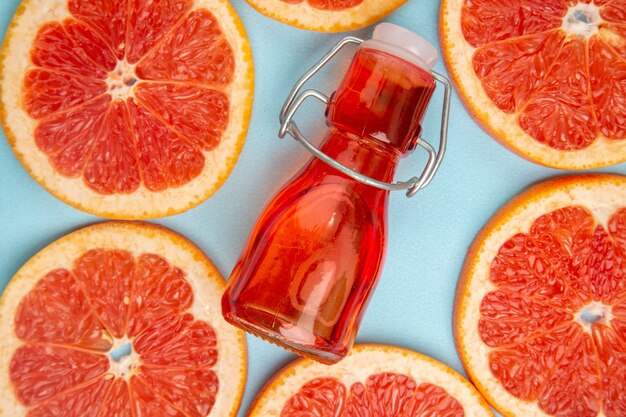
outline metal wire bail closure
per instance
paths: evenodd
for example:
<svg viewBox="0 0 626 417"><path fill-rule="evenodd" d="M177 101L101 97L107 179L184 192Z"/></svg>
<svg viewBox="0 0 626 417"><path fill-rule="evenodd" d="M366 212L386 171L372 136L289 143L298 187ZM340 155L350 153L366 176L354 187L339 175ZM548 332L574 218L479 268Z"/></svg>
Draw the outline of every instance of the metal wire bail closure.
<svg viewBox="0 0 626 417"><path fill-rule="evenodd" d="M418 191L428 186L439 169L445 155L447 143L451 94L452 90L450 81L444 76L434 71L430 71L436 81L443 84L445 88L441 120L439 147L435 149L431 144L420 137L417 144L428 153L428 160L424 169L419 177L414 177L407 181L392 183L379 181L351 169L335 160L322 152L311 143L302 133L295 122L294 117L298 110L306 99L314 98L328 105L330 99L320 91L312 89L302 90L306 83L326 65L334 57L345 47L351 44L361 44L364 40L354 37L346 37L339 42L299 79L291 91L282 107L280 114L280 123L279 138L283 138L288 134L300 143L316 157L351 178L364 184L388 191L407 190L406 196L410 198L416 195Z"/></svg>

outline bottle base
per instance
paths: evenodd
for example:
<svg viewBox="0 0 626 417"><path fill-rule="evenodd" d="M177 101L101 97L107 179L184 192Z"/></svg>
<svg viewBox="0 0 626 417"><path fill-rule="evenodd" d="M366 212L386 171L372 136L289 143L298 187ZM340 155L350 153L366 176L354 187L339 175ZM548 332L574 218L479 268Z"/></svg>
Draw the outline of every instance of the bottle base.
<svg viewBox="0 0 626 417"><path fill-rule="evenodd" d="M251 307L241 307L234 311L223 313L227 322L271 343L300 355L328 365L336 364L348 354L349 346L338 345L307 331L301 330L292 323L277 316Z"/></svg>

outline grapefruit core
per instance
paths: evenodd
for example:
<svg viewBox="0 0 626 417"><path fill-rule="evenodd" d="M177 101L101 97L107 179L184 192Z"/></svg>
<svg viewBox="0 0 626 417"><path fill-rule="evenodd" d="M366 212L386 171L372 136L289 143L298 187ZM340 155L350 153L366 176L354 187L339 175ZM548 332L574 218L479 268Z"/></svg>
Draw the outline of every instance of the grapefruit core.
<svg viewBox="0 0 626 417"><path fill-rule="evenodd" d="M242 148L251 111L253 88L252 57L245 30L227 0L170 0L155 2L144 0L25 0L20 5L6 35L0 58L0 119L15 154L35 180L55 196L76 208L109 218L144 219L174 214L196 206L214 193L229 175Z"/></svg>
<svg viewBox="0 0 626 417"><path fill-rule="evenodd" d="M322 32L340 32L358 29L374 23L385 17L404 4L408 0L273 0L247 0L249 4L261 13L271 18L298 28Z"/></svg>
<svg viewBox="0 0 626 417"><path fill-rule="evenodd" d="M246 352L244 334L225 322L220 314L220 298L225 285L223 278L202 252L188 240L164 228L145 224L119 223L103 223L76 231L54 242L29 260L11 280L0 301L0 417L86 416L149 417L231 417L236 414L244 389L246 374Z"/></svg>
<svg viewBox="0 0 626 417"><path fill-rule="evenodd" d="M511 150L532 161L551 167L565 169L585 169L615 164L626 160L626 11L626 0L528 0L512 1L490 0L443 0L441 8L440 34L444 58L462 100L475 120L495 138Z"/></svg>
<svg viewBox="0 0 626 417"><path fill-rule="evenodd" d="M589 175L558 178L535 186L514 199L497 213L479 234L469 251L457 290L454 323L457 345L461 359L473 382L494 407L507 417L575 416L580 417L620 417L626 415L626 263L626 177L614 175Z"/></svg>
<svg viewBox="0 0 626 417"><path fill-rule="evenodd" d="M376 345L355 345L347 357L337 364L328 366L306 359L297 360L280 371L263 389L257 396L254 404L248 413L248 417L267 417L326 416L342 417L353 416L470 417L493 417L493 413L471 384L454 371L434 360L413 351L392 346Z"/></svg>

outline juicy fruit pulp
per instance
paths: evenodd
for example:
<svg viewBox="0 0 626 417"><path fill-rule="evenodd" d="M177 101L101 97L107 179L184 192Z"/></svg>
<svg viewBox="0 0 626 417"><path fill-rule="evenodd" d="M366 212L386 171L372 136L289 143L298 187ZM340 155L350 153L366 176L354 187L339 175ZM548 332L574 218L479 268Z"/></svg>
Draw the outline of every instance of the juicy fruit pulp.
<svg viewBox="0 0 626 417"><path fill-rule="evenodd" d="M523 0L514 2L499 0L465 0L462 11L461 25L466 41L476 49L473 56L473 67L486 93L496 106L504 112L517 115L520 127L537 141L557 150L572 151L587 148L600 136L613 140L626 140L626 30L626 0L598 0L594 2L567 0Z"/></svg>
<svg viewBox="0 0 626 417"><path fill-rule="evenodd" d="M626 209L620 209L610 217L606 226L599 224L590 212L580 206L570 206L539 217L532 225L529 232L513 236L501 247L491 266L491 281L497 288L483 298L480 308L479 332L482 339L490 348L489 361L491 370L507 391L520 399L534 401L548 414L563 416L594 417L601 411L608 417L626 416L626 270Z"/></svg>
<svg viewBox="0 0 626 417"><path fill-rule="evenodd" d="M16 336L24 342L15 352L10 364L10 376L18 400L29 409L28 417L56 415L75 417L91 415L205 417L212 410L219 384L216 373L211 369L217 363L216 336L211 326L187 312L193 301L193 289L186 279L184 271L172 266L159 255L144 254L136 258L125 250L93 249L76 259L71 270L60 268L47 273L20 302L14 321Z"/></svg>
<svg viewBox="0 0 626 417"><path fill-rule="evenodd" d="M299 392L288 400L281 413L280 417L293 417L306 415L347 417L351 416L400 416L423 417L429 416L446 417L461 417L465 415L463 408L459 402L440 387L427 383L423 383L418 386L414 379L405 375L393 373L380 373L368 377L366 383L357 382L353 384L348 392L344 384L333 378L317 378L306 383Z"/></svg>
<svg viewBox="0 0 626 417"><path fill-rule="evenodd" d="M331 11L348 9L360 5L365 0L280 0L286 3L295 4L307 3L314 8L324 10L329 10Z"/></svg>
<svg viewBox="0 0 626 417"><path fill-rule="evenodd" d="M249 413L250 417L278 416L283 417L432 417L460 417L467 416L493 417L493 413L472 385L458 374L442 364L416 352L393 346L375 345L356 345L342 362L331 367L308 360L297 360L276 374L257 396Z"/></svg>
<svg viewBox="0 0 626 417"><path fill-rule="evenodd" d="M377 0L247 0L249 4L263 14L278 21L303 29L324 32L343 32L362 28L378 21L391 13L408 0L387 0L383 1Z"/></svg>
<svg viewBox="0 0 626 417"><path fill-rule="evenodd" d="M60 174L73 178L82 177L89 188L103 195L132 193L142 186L154 192L183 185L197 177L206 163L204 152L214 149L219 143L228 123L230 103L224 90L233 79L234 69L233 52L213 14L205 9L192 10L193 0L168 0L162 3L143 0L68 0L71 16L60 22L50 22L41 27L31 49L32 65L26 74L23 88L24 106L29 115L38 121L35 133L36 144Z"/></svg>

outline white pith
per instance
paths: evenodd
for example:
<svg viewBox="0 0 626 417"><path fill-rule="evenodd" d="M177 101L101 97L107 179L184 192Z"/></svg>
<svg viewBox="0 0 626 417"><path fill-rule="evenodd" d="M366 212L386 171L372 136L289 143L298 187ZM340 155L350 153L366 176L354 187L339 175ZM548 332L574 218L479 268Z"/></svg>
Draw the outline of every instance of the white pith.
<svg viewBox="0 0 626 417"><path fill-rule="evenodd" d="M33 139L38 121L30 117L24 109L22 89L24 76L32 65L29 51L40 27L49 21L62 21L71 16L67 7L67 0L24 0L17 11L22 13L13 20L5 37L3 66L1 77L3 81L0 100L5 111L7 136L16 138L12 145L14 152L36 181L42 185L56 197L77 208L103 217L125 219L148 219L166 216L184 211L198 205L214 193L229 175L243 146L251 112L254 78L251 50L246 35L235 11L227 0L194 0L192 9L203 8L209 10L220 24L220 29L233 49L235 60L235 70L233 82L221 90L230 98L230 110L228 123L219 145L210 151L204 151L205 163L203 171L194 179L182 186L158 192L151 191L142 184L133 194L119 194L107 195L101 194L88 187L82 177L70 178L61 175L49 162L47 155L38 148Z"/></svg>
<svg viewBox="0 0 626 417"><path fill-rule="evenodd" d="M560 151L538 142L521 128L518 121L519 113L506 113L498 108L488 96L474 70L472 61L476 49L466 41L461 25L461 14L465 0L442 0L440 17L440 36L443 52L449 72L455 82L459 94L465 102L467 108L473 117L479 121L487 132L514 152L534 162L551 167L565 169L588 169L620 163L626 160L626 140L611 140L599 133L595 141L580 151ZM611 36L611 31L601 31L598 36Z"/></svg>
<svg viewBox="0 0 626 417"><path fill-rule="evenodd" d="M467 371L473 381L486 398L506 417L549 417L550 415L541 410L536 402L522 400L509 393L491 371L488 358L489 352L493 349L484 343L478 330L478 322L481 316L480 307L483 298L495 288L490 279L491 263L504 243L513 236L519 233L528 233L532 224L538 217L562 208L572 206L581 206L593 214L597 223L606 229L610 216L619 209L626 206L626 178L618 176L587 177L581 182L572 181L567 183L554 182L538 191L532 189L520 197L523 201L511 208L506 207L485 226L484 235L479 235L473 256L466 259L465 286L460 291L456 301L457 316L455 324L457 332L457 346ZM600 307L593 304L589 304L595 310ZM600 411L597 416L603 417L604 413Z"/></svg>
<svg viewBox="0 0 626 417"><path fill-rule="evenodd" d="M62 268L72 270L74 261L87 251L94 248L128 250L136 259L142 254L148 253L160 255L172 266L177 267L185 272L185 278L193 289L193 303L189 311L196 319L207 322L214 330L217 341L218 362L212 369L220 382L215 403L209 416L232 417L237 412L246 381L246 348L243 332L225 322L221 314L221 298L225 285L224 279L217 270L200 250L182 237L165 229L143 224L125 223L103 223L76 231L54 242L27 261L11 280L0 299L0 417L24 417L29 410L16 399L9 375L9 368L14 351L24 343L15 334L13 321L20 301L38 280L53 269ZM132 371L132 365L138 363L139 358L131 354L119 364L109 368L110 375ZM117 347L126 341L123 337L117 341Z"/></svg>
<svg viewBox="0 0 626 417"><path fill-rule="evenodd" d="M423 383L433 384L442 388L463 406L466 417L493 417L493 413L472 385L461 376L443 364L416 352L392 346L374 345L355 345L346 358L331 367L311 360L299 360L279 372L263 389L258 395L256 402L248 413L248 417L279 417L287 401L294 395L308 382L316 378L334 378L343 383L348 391L353 384L359 382L365 384L369 376L385 372L402 374L413 378L418 386Z"/></svg>
<svg viewBox="0 0 626 417"><path fill-rule="evenodd" d="M134 85L137 81L137 77L135 73L135 67L136 65L128 63L127 59L118 60L118 61L114 70L109 73L106 81L109 93L114 101L117 100L125 100L134 96Z"/></svg>
<svg viewBox="0 0 626 417"><path fill-rule="evenodd" d="M562 29L570 35L578 36L578 37L586 40L598 32L602 20L599 7L593 3L579 3L569 8L567 13L563 20Z"/></svg>
<svg viewBox="0 0 626 417"><path fill-rule="evenodd" d="M605 304L597 301L593 301L580 310L575 316L575 320L581 325L585 332L591 334L593 325L596 323L605 325L610 327L613 318L611 306ZM592 315L598 318L590 322L586 317L586 315Z"/></svg>
<svg viewBox="0 0 626 417"><path fill-rule="evenodd" d="M123 338L115 339L114 338L113 345L108 354L109 362L109 372L116 377L119 377L128 380L140 364L140 357L135 351L132 346L132 341L125 336ZM131 345L131 353L122 357L121 359L115 360L112 356L112 352L125 345Z"/></svg>

